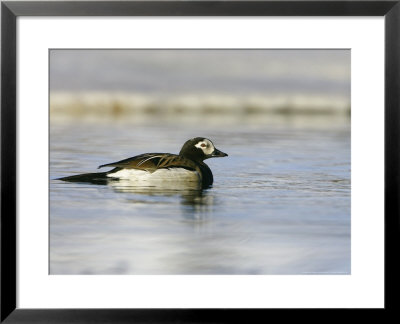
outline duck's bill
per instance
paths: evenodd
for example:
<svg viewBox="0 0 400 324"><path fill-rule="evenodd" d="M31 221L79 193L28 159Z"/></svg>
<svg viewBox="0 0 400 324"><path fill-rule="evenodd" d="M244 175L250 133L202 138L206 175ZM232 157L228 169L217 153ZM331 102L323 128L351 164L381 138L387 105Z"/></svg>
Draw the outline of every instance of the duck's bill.
<svg viewBox="0 0 400 324"><path fill-rule="evenodd" d="M211 157L225 157L229 155L217 149L215 149L211 155Z"/></svg>

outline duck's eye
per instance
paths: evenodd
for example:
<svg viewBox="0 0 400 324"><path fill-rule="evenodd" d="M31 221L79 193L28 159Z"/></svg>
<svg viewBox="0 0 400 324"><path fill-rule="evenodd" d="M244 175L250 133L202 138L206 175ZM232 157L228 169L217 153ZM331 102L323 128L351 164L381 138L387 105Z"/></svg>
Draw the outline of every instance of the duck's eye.
<svg viewBox="0 0 400 324"><path fill-rule="evenodd" d="M202 147L204 147L202 148L206 147L206 144L202 143L201 146Z"/></svg>

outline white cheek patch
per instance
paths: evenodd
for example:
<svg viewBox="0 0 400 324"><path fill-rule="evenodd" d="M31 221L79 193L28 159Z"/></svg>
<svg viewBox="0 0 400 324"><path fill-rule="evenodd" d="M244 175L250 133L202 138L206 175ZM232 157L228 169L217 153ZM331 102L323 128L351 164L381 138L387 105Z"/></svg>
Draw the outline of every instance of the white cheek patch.
<svg viewBox="0 0 400 324"><path fill-rule="evenodd" d="M210 155L215 149L213 145L210 140L204 139L204 140L199 142L194 146L201 149L202 149L205 155Z"/></svg>

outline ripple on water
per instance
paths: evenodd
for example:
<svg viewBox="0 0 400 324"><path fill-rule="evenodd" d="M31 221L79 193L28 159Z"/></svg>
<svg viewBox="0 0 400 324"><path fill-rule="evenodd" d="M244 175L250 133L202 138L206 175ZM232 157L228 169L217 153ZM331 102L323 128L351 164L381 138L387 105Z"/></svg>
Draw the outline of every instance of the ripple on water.
<svg viewBox="0 0 400 324"><path fill-rule="evenodd" d="M56 180L50 180L50 274L289 274L341 272L350 274L350 126L315 129L270 124L266 126L259 121L259 126L243 123L234 127L221 123L217 128L208 123L183 125L134 125L110 122L106 125L73 123L53 124L51 128L50 179L81 172L95 172L98 165L149 151L178 152L181 141L201 134L210 137L217 147L229 154L228 158L207 160L214 174L214 186L206 191L184 188L167 190L151 187L124 186L120 184L96 185L66 183Z"/></svg>

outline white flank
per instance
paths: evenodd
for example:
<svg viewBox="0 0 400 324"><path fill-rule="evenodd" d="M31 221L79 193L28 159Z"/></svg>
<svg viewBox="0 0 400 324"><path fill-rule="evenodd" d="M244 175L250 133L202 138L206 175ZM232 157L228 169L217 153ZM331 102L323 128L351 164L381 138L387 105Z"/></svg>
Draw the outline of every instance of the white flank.
<svg viewBox="0 0 400 324"><path fill-rule="evenodd" d="M159 169L153 172L146 171L134 169L123 169L114 173L106 175L109 177L122 179L132 181L132 185L148 185L166 182L191 182L200 183L200 174L195 171L191 171L181 168L172 168L170 169Z"/></svg>

